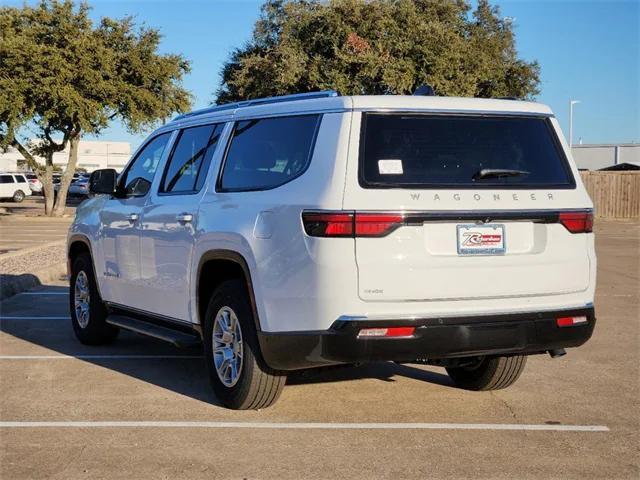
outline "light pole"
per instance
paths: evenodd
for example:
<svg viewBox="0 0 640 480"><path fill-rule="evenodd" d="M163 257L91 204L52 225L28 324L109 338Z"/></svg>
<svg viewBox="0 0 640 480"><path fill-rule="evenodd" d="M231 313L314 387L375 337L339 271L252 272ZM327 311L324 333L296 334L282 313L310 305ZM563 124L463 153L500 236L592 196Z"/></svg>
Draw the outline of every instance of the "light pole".
<svg viewBox="0 0 640 480"><path fill-rule="evenodd" d="M573 139L573 107L576 103L577 104L581 102L578 100L570 100L570 104L569 129L569 144L570 148L572 147Z"/></svg>

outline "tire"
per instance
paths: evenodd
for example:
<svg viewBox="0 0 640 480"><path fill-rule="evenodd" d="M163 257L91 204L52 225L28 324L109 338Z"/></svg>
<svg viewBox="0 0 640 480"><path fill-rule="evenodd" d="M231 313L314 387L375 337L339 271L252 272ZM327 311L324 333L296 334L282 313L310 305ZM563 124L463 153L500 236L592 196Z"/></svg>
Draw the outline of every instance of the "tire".
<svg viewBox="0 0 640 480"><path fill-rule="evenodd" d="M447 372L457 386L466 390L481 391L497 390L506 388L513 384L520 376L524 369L527 357L523 355L518 356L500 357L484 357L476 364L472 366L458 367L447 367Z"/></svg>
<svg viewBox="0 0 640 480"><path fill-rule="evenodd" d="M72 265L72 270L70 278L70 289L69 296L72 325L76 336L81 343L87 345L98 345L109 344L115 340L119 332L118 328L105 322L108 312L99 294L96 284L91 256L87 253L82 253L75 258ZM88 308L83 309L82 305L88 304ZM82 288L83 284L87 288Z"/></svg>
<svg viewBox="0 0 640 480"><path fill-rule="evenodd" d="M280 396L286 381L286 375L271 369L262 361L256 330L254 317L245 285L239 280L224 281L214 292L209 302L204 321L204 356L211 385L217 397L226 407L237 410L260 409L273 405Z"/></svg>
<svg viewBox="0 0 640 480"><path fill-rule="evenodd" d="M25 196L24 192L20 190L17 190L14 194L12 198L13 202L17 203L21 203L24 200Z"/></svg>

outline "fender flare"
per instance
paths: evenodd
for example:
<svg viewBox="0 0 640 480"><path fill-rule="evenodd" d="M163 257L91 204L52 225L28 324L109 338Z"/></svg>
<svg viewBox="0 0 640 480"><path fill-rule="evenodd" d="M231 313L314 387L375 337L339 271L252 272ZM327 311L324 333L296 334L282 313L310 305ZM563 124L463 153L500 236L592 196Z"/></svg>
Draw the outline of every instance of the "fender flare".
<svg viewBox="0 0 640 480"><path fill-rule="evenodd" d="M204 252L201 256L198 262L195 293L196 305L200 305L199 290L199 284L203 265L207 262L213 260L221 260L230 261L239 265L244 273L244 279L249 296L251 307L254 317L256 332L262 332L260 322L250 269L246 260L241 254L233 250L221 249L215 249ZM201 326L204 327L201 321Z"/></svg>
<svg viewBox="0 0 640 480"><path fill-rule="evenodd" d="M95 256L94 258L91 242L87 236L83 234L76 233L71 235L68 239L66 251L67 259L67 273L70 278L72 268L70 254L70 246L74 243L79 242L85 244L89 251L94 272L95 278L96 287L100 296L104 300L100 288L100 283L98 279L99 273L96 268L95 261Z"/></svg>

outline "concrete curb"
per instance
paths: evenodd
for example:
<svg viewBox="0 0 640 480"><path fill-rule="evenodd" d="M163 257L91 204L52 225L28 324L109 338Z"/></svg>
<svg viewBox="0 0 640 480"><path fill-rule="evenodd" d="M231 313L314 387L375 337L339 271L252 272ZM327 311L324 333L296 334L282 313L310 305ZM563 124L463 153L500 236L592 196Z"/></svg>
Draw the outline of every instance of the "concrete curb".
<svg viewBox="0 0 640 480"><path fill-rule="evenodd" d="M66 267L66 262L61 262L30 273L14 274L0 274L0 300L4 300L19 293L29 290L34 287L50 281L58 280L67 275Z"/></svg>

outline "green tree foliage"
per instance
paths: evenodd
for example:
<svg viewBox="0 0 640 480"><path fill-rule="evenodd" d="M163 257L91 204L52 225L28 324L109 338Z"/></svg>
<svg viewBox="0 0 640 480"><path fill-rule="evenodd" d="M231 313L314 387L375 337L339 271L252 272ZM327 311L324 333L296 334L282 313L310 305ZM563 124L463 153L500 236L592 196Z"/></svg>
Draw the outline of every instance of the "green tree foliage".
<svg viewBox="0 0 640 480"><path fill-rule="evenodd" d="M322 89L335 89L344 94L409 94L422 84L432 84L437 94L446 96L529 98L538 93L539 69L537 62L527 62L517 57L511 21L500 17L498 8L490 5L487 0L480 0L474 12L465 0L269 0L262 6L262 15L255 25L252 40L232 53L222 72L222 84L217 93L217 103L267 96L312 91Z"/></svg>
<svg viewBox="0 0 640 480"><path fill-rule="evenodd" d="M104 18L95 26L89 17L89 6L84 2L77 6L70 0L44 0L35 6L0 7L0 147L13 146L21 152L30 167L38 171L44 185L47 214L62 215L66 199L66 193L77 163L78 142L83 134L99 134L116 117L132 132L142 131L174 113L188 110L191 100L190 94L181 86L182 78L189 70L189 63L180 55L160 55L158 50L161 34L155 29L136 26L132 18L114 19ZM55 204L52 178L54 153L64 150L69 145L69 161L62 179ZM44 168L35 162L36 155L45 158Z"/></svg>

